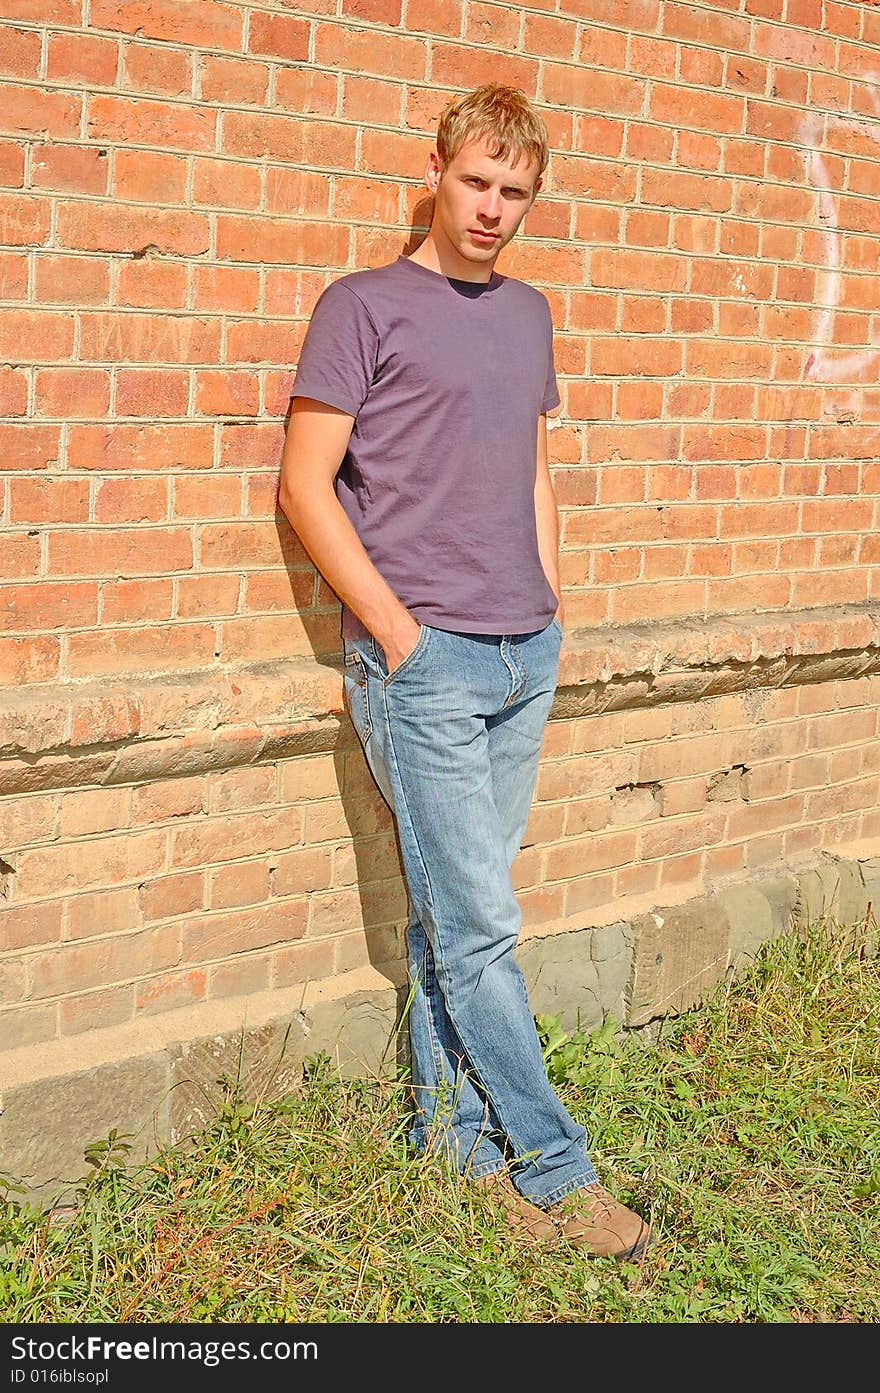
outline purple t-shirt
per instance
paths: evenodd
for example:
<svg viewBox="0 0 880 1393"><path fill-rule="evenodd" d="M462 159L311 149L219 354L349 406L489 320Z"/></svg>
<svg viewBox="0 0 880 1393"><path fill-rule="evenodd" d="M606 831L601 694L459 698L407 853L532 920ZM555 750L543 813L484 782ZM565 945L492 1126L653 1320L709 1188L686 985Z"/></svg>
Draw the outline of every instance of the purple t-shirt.
<svg viewBox="0 0 880 1393"><path fill-rule="evenodd" d="M329 285L317 300L304 341L292 394L316 399L356 417L348 447L335 481L335 492L373 564L415 619L433 627L475 633L518 633L545 627L558 605L539 558L534 502L538 417L560 402L554 368L551 311L546 297L532 285L494 272L486 284L450 278L401 256L388 265L347 274ZM342 602L342 637L368 637L359 617Z"/></svg>

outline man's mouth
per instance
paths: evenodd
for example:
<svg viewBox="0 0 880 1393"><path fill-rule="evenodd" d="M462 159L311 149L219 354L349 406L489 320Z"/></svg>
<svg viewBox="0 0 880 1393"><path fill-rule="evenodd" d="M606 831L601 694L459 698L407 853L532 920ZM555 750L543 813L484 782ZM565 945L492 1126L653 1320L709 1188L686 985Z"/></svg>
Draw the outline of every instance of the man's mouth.
<svg viewBox="0 0 880 1393"><path fill-rule="evenodd" d="M480 240L486 242L492 242L498 239L499 234L485 232L485 231L477 229L469 229L470 234Z"/></svg>

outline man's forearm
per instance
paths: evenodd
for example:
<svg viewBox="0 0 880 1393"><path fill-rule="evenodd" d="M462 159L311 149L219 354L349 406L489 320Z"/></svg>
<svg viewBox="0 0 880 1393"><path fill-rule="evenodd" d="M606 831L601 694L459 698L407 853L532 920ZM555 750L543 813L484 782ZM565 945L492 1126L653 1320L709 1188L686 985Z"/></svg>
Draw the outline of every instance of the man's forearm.
<svg viewBox="0 0 880 1393"><path fill-rule="evenodd" d="M358 535L333 490L319 491L309 498L280 494L279 503L315 565L333 589L385 648L399 629L405 632L413 623L408 611L369 558Z"/></svg>
<svg viewBox="0 0 880 1393"><path fill-rule="evenodd" d="M558 554L559 540L559 529L557 503L549 478L546 474L539 474L535 490L535 509L537 538L540 559L547 579L557 598L557 602L561 602L561 591Z"/></svg>

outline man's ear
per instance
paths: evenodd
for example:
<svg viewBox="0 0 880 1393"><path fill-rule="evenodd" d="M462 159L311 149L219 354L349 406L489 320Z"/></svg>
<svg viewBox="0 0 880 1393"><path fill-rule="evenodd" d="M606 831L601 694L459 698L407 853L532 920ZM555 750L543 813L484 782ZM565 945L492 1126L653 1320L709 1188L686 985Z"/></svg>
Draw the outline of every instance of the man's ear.
<svg viewBox="0 0 880 1393"><path fill-rule="evenodd" d="M429 153L425 176L426 187L432 194L435 192L442 173L439 156L436 149L432 149Z"/></svg>
<svg viewBox="0 0 880 1393"><path fill-rule="evenodd" d="M532 191L530 207L535 200L538 192L542 186L543 180L540 176L535 182Z"/></svg>

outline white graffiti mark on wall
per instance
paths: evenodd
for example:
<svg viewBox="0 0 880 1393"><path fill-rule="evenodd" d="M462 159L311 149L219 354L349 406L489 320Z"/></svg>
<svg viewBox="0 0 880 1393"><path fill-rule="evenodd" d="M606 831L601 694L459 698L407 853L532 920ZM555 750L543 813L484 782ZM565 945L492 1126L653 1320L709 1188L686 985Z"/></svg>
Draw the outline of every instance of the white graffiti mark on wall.
<svg viewBox="0 0 880 1393"><path fill-rule="evenodd" d="M842 291L841 241L835 197L827 164L820 147L825 117L815 113L804 118L797 131L798 142L810 149L807 163L808 175L818 194L819 218L824 227L821 233L825 265L819 275L816 309L817 317L812 336L814 346L806 359L803 378L818 382L863 381L866 368L880 353L880 347L867 346L842 353L833 348L834 322ZM880 122L880 99L877 73L870 73L865 80L873 85L869 90L870 99ZM862 128L880 145L880 125L866 125Z"/></svg>

